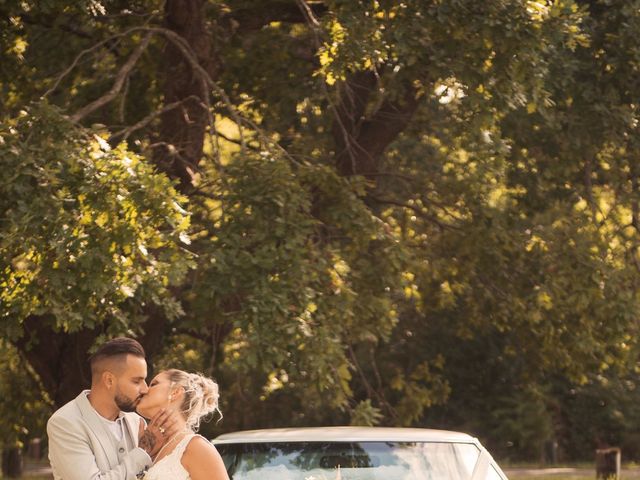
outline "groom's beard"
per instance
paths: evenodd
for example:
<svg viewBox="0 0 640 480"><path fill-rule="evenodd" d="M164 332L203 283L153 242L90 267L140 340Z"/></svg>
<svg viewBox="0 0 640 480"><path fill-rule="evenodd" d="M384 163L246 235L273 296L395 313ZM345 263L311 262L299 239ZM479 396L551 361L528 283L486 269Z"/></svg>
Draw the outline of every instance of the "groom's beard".
<svg viewBox="0 0 640 480"><path fill-rule="evenodd" d="M115 402L119 409L123 412L134 412L139 401L140 397L133 400L121 394L116 394L115 398Z"/></svg>

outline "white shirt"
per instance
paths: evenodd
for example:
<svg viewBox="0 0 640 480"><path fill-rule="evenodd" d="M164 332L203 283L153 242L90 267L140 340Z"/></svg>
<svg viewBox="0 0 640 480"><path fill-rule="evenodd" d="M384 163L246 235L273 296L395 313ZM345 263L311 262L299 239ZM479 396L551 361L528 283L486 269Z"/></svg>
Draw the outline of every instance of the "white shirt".
<svg viewBox="0 0 640 480"><path fill-rule="evenodd" d="M124 434L123 428L124 428L123 424L123 420L121 414L114 422L101 416L100 417L101 420L112 434L114 435L118 442L122 441Z"/></svg>
<svg viewBox="0 0 640 480"><path fill-rule="evenodd" d="M115 421L110 420L104 417L97 412L94 408L94 410L100 419L107 428L114 436L118 442L122 442L124 437L124 442L127 448L133 448L133 445L129 445L129 442L127 441L127 437L124 433L124 412L119 412L118 417ZM92 409L94 407L91 404Z"/></svg>

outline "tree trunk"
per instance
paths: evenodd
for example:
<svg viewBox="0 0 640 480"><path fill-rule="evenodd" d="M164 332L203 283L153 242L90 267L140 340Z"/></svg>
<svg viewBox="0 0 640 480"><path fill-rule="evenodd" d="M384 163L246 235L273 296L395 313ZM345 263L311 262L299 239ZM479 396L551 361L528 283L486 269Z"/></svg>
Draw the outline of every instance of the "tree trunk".
<svg viewBox="0 0 640 480"><path fill-rule="evenodd" d="M411 86L406 87L404 97L398 100L384 99L376 110L367 115L367 110L375 100L378 87L375 75L370 71L354 73L341 87L339 102L335 109L335 119L332 131L335 144L335 164L340 174L344 176L356 175L373 176L379 172L380 161L385 150L407 126L419 104L419 100L416 90Z"/></svg>
<svg viewBox="0 0 640 480"><path fill-rule="evenodd" d="M183 101L182 108L174 108L162 115L157 148L154 155L154 161L160 169L171 177L179 180L179 188L184 193L189 193L193 189L192 181L194 173L198 171L203 152L204 139L211 112L207 112L206 103L209 87L203 82L201 76L195 74L181 51L172 43L168 41L164 53L164 105ZM211 39L206 26L204 11L206 0L167 0L165 7L165 17L166 27L184 38L198 62L211 77L215 78L215 63L211 45Z"/></svg>
<svg viewBox="0 0 640 480"><path fill-rule="evenodd" d="M98 335L104 333L106 326L93 330L83 330L73 333L55 332L47 318L32 316L27 319L24 326L26 334L14 344L36 373L53 402L56 409L73 399L84 389L90 388L91 382L90 368L88 363L89 351ZM142 325L146 333L138 339L143 346L149 359L162 348L167 320L162 314L154 309L148 312L149 320Z"/></svg>
<svg viewBox="0 0 640 480"><path fill-rule="evenodd" d="M9 478L18 478L22 477L23 471L23 463L22 450L16 446L12 448L8 448L2 451L2 475Z"/></svg>
<svg viewBox="0 0 640 480"><path fill-rule="evenodd" d="M56 409L76 397L80 391L90 386L90 371L87 360L88 356L87 352L92 345L98 332L93 330L84 330L74 333L66 333L56 332L52 329L50 320L45 317L31 316L24 322L25 335L15 343L22 356L26 359L38 376L40 381L52 400Z"/></svg>

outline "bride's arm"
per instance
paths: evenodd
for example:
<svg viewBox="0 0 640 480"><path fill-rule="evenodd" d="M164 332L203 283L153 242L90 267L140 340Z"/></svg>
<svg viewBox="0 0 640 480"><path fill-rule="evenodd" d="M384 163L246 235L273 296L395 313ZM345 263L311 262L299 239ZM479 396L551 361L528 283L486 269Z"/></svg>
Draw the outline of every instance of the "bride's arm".
<svg viewBox="0 0 640 480"><path fill-rule="evenodd" d="M218 452L212 444L202 437L196 435L189 443L182 457L181 462L184 467L189 473L191 480L229 480L222 458Z"/></svg>

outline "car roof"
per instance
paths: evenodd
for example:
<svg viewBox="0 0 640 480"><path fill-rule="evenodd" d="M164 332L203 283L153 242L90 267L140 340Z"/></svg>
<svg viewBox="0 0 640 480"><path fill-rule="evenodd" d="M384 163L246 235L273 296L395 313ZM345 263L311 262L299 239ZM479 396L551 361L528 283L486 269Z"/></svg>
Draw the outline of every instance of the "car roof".
<svg viewBox="0 0 640 480"><path fill-rule="evenodd" d="M211 441L215 444L252 443L281 442L347 442L370 441L400 441L454 442L477 443L476 438L464 433L443 430L412 428L360 427L345 427L318 427L296 428L266 429L241 431L223 434Z"/></svg>

